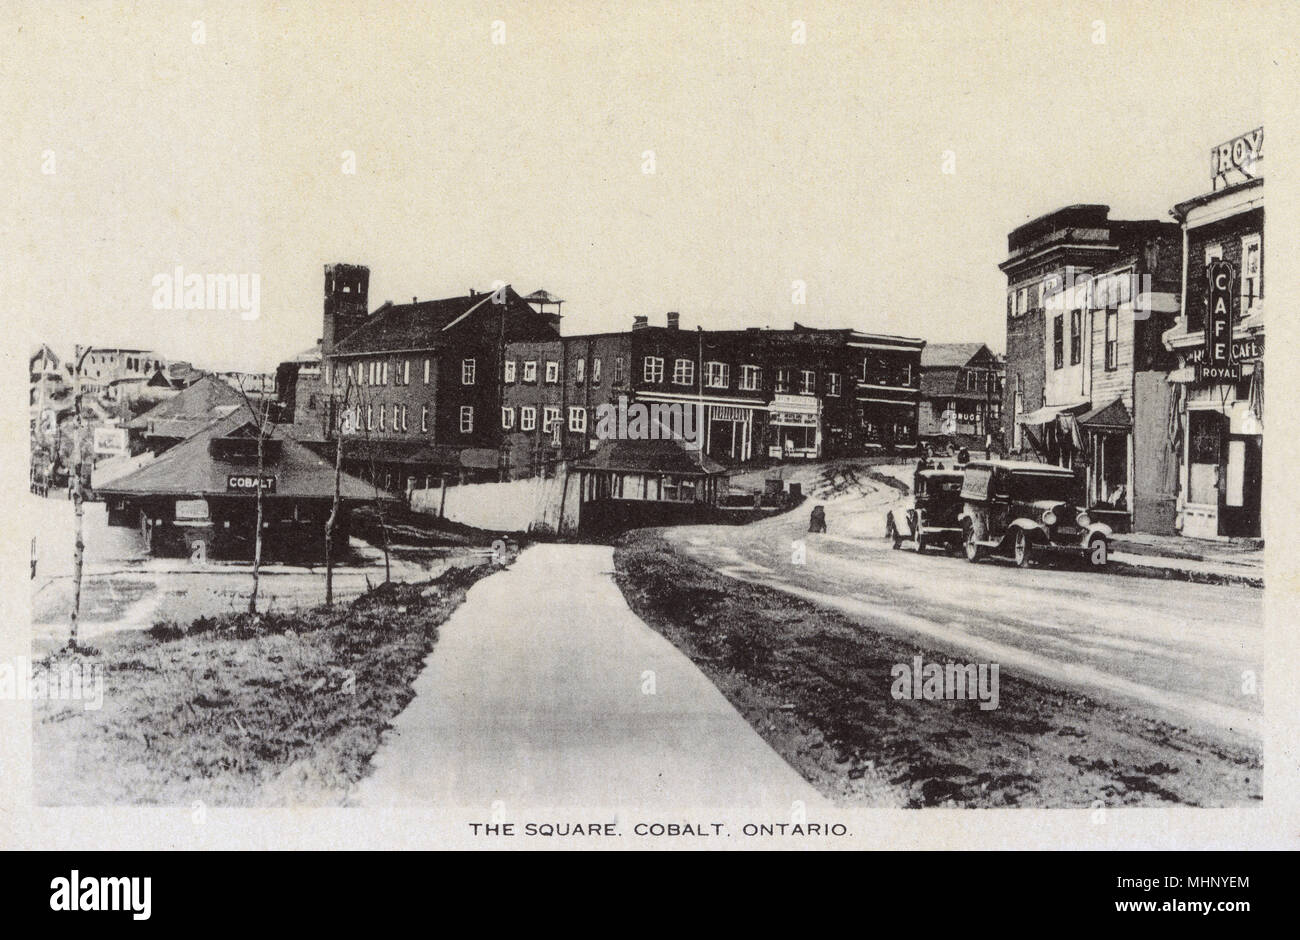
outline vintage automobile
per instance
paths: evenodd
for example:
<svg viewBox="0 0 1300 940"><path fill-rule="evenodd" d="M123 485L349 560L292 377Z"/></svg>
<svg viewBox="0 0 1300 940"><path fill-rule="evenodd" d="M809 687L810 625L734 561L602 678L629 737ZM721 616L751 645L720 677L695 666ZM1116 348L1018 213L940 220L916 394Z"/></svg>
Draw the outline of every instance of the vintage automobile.
<svg viewBox="0 0 1300 940"><path fill-rule="evenodd" d="M886 533L894 549L900 549L905 541L911 541L916 552L924 552L926 548L937 545L954 551L962 545L963 533L959 520L963 505L960 495L964 475L958 468L946 469L940 466L919 468L914 475L912 505L891 510L887 516Z"/></svg>
<svg viewBox="0 0 1300 940"><path fill-rule="evenodd" d="M1108 563L1113 532L1108 525L1094 522L1080 506L1081 485L1071 469L1032 462L991 460L970 462L966 467L960 496L963 504L959 518L966 558L975 563L987 554L1009 554L1020 568L1027 567L1040 553L1071 553L1098 568Z"/></svg>

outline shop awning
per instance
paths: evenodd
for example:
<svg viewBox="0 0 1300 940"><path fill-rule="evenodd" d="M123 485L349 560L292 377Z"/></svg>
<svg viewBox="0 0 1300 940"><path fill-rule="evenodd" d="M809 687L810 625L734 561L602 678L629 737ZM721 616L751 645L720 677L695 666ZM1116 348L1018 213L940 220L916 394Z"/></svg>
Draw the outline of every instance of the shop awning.
<svg viewBox="0 0 1300 940"><path fill-rule="evenodd" d="M1107 404L1090 410L1078 418L1078 423L1086 428L1099 430L1104 429L1129 430L1132 428L1132 419L1121 398L1117 398Z"/></svg>
<svg viewBox="0 0 1300 940"><path fill-rule="evenodd" d="M1045 406L1032 412L1016 415L1016 422L1023 425L1038 426L1045 425L1053 422L1063 415L1073 415L1087 409L1090 404L1087 400L1071 404Z"/></svg>

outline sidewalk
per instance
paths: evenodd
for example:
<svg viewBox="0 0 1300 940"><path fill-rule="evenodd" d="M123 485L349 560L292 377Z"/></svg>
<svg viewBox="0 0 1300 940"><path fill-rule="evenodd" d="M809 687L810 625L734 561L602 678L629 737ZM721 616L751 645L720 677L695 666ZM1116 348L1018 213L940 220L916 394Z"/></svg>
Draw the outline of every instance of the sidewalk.
<svg viewBox="0 0 1300 940"><path fill-rule="evenodd" d="M1262 539L1244 539L1216 541L1137 533L1114 535L1112 557L1117 564L1162 573L1167 577L1212 583L1243 584L1262 588L1264 573L1264 552Z"/></svg>
<svg viewBox="0 0 1300 940"><path fill-rule="evenodd" d="M395 719L373 760L374 772L359 783L350 802L371 807L489 807L499 799L512 808L642 809L647 808L768 808L786 816L795 800L814 808L826 801L764 741L691 660L634 615L613 580L613 550L608 546L537 544L525 549L510 567L473 585L463 604L439 630L439 639L414 685L415 698Z"/></svg>

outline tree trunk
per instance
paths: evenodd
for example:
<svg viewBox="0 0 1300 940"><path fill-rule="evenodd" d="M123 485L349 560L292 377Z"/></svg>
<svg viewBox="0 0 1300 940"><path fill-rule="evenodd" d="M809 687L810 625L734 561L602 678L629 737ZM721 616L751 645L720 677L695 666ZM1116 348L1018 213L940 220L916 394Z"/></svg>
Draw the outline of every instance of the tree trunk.
<svg viewBox="0 0 1300 940"><path fill-rule="evenodd" d="M332 549L340 513L341 495L341 468L343 452L343 434L341 425L334 431L337 435L335 465L333 501L331 511L326 524L326 542L325 546L326 566L326 593L325 602L328 607L333 604L333 577L332 568L333 564Z"/></svg>
<svg viewBox="0 0 1300 940"><path fill-rule="evenodd" d="M263 497L264 437L264 421L259 420L257 430L258 437L257 446L257 467L256 512L253 569L253 585L248 606L248 614L256 614L260 577L260 566L262 547Z"/></svg>
<svg viewBox="0 0 1300 940"><path fill-rule="evenodd" d="M68 647L74 651L77 647L84 554L82 472L82 421L78 394L74 399L77 409L77 420L75 440L74 478L72 488L72 497L74 510L75 528L73 570L73 603L70 621L70 635Z"/></svg>

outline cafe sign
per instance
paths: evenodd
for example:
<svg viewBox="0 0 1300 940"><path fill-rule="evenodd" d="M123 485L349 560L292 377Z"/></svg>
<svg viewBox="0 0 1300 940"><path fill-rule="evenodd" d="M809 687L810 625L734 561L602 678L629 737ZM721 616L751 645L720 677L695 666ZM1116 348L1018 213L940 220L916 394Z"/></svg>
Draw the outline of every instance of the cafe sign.
<svg viewBox="0 0 1300 940"><path fill-rule="evenodd" d="M259 487L259 477L254 474L230 474L227 478L227 484L226 488L228 492L246 492L255 493ZM261 489L263 493L276 493L276 475L265 475L260 478Z"/></svg>
<svg viewBox="0 0 1300 940"><path fill-rule="evenodd" d="M1235 381L1241 378L1241 368L1233 341L1233 292L1235 284L1235 272L1231 263L1221 260L1212 260L1207 267L1206 276L1208 281L1206 298L1205 339L1202 354L1195 366L1197 381Z"/></svg>
<svg viewBox="0 0 1300 940"><path fill-rule="evenodd" d="M1258 164L1262 157L1263 128L1259 127L1211 149L1211 166L1213 191L1217 191L1231 185L1260 177L1262 175Z"/></svg>

